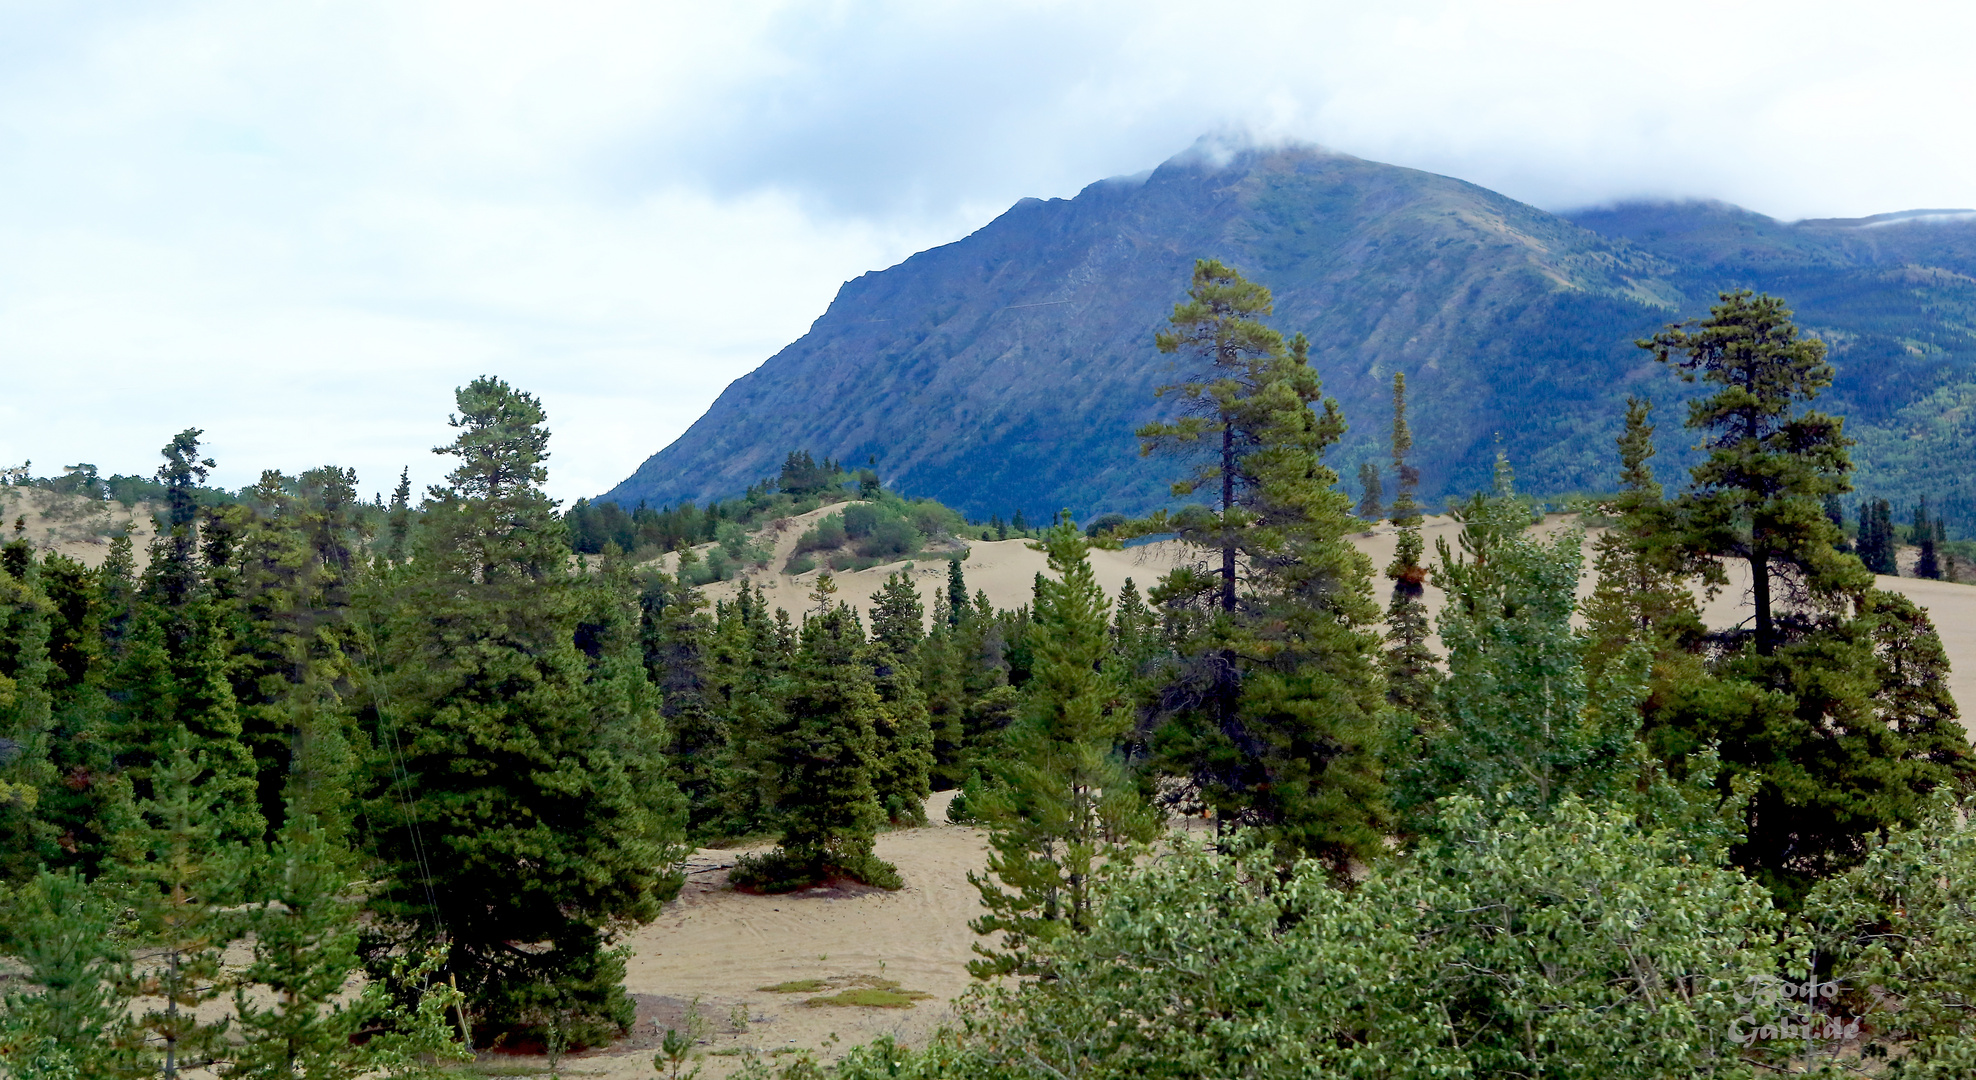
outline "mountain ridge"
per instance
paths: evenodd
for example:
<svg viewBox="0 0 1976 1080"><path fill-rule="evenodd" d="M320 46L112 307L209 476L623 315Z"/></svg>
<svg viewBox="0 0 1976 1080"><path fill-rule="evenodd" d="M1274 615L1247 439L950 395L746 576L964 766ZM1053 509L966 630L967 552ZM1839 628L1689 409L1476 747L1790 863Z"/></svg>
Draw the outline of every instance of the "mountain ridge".
<svg viewBox="0 0 1976 1080"><path fill-rule="evenodd" d="M1220 257L1275 291L1277 328L1311 336L1314 363L1354 426L1330 463L1349 477L1360 460L1383 460L1392 371L1408 373L1425 495L1446 497L1483 483L1499 444L1532 491L1607 487L1620 401L1634 391L1662 402L1664 472L1688 454L1673 431L1684 389L1630 344L1668 321L1704 314L1714 289L1769 282L1803 287L1834 342L1835 362L1849 351L1873 369L1840 374L1868 391L1836 395L1882 428L1921 399L1969 383L1976 361L1960 280L1976 278L1976 228L1956 220L1902 220L1861 228L1782 223L1723 203L1633 203L1555 215L1467 182L1300 145L1211 155L1198 146L1141 175L1095 181L1070 199L1023 199L971 235L846 282L806 334L730 385L696 424L601 499L658 504L730 494L772 473L787 450L803 448L857 465L872 459L890 487L938 498L972 514L1137 511L1166 503L1172 463L1140 460L1130 429L1160 414L1151 390L1172 374L1150 339L1184 291L1195 257ZM1888 311L1851 310L1827 294L1851 281L1882 293L1912 292L1897 315L1952 301L1922 328L1938 338L1915 357L1888 345L1915 327L1886 327ZM1947 483L1889 458L1878 446L1878 468L1923 486ZM1910 395L1873 384L1920 375L1931 382ZM1964 436L1958 418L1936 443Z"/></svg>

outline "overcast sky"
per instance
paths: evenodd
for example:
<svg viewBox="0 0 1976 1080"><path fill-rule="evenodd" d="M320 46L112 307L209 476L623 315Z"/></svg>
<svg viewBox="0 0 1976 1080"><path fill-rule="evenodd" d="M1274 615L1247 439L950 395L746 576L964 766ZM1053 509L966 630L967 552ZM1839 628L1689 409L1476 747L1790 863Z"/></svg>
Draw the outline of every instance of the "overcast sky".
<svg viewBox="0 0 1976 1080"><path fill-rule="evenodd" d="M1148 169L1209 131L1247 131L1458 176L1553 210L1634 197L1716 197L1785 219L1976 205L1976 4L1675 2L1084 3L628 3L210 2L0 2L0 466L31 459L38 475L86 460L109 472L149 472L171 433L201 426L227 487L253 482L262 469L354 465L366 492L388 491L402 464L420 485L438 480L452 387L489 372L540 395L552 417L551 490L569 499L607 489L686 428L727 384L806 331L844 280L969 233L1022 196L1069 196L1094 179Z"/></svg>

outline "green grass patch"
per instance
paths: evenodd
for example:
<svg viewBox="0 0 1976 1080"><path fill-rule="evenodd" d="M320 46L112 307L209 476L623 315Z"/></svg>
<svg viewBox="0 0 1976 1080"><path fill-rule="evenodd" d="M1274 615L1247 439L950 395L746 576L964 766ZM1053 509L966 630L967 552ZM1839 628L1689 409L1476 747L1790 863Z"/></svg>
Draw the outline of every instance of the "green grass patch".
<svg viewBox="0 0 1976 1080"><path fill-rule="evenodd" d="M858 1007L903 1009L914 1007L915 1001L929 999L932 995L924 992L862 987L843 990L835 995L812 998L805 1002L806 1007Z"/></svg>
<svg viewBox="0 0 1976 1080"><path fill-rule="evenodd" d="M805 979L790 981L770 986L765 986L757 988L759 992L780 993L812 993L829 988L831 984L824 979Z"/></svg>

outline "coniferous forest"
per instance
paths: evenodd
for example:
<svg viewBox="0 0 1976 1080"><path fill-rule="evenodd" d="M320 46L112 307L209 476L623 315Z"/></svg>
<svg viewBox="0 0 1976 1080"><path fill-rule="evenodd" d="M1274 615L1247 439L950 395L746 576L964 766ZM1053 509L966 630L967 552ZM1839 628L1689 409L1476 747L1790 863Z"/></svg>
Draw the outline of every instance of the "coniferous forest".
<svg viewBox="0 0 1976 1080"><path fill-rule="evenodd" d="M96 568L14 536L0 551L0 945L10 964L0 1019L0 1076L333 1077L446 1074L489 1046L605 1047L632 1028L624 938L678 895L695 846L765 838L732 868L735 888L770 895L846 880L881 891L913 885L875 849L884 830L923 824L930 792L956 790L948 815L985 831L973 990L931 1043L740 1061L744 1073L798 1077L1667 1077L1789 1075L1976 1076L1976 833L1968 824L1976 762L1945 682L1948 659L1925 610L1874 583L1905 537L1921 547L1921 574L1944 575L1941 520L1868 500L1848 525L1851 463L1843 419L1819 410L1835 368L1781 298L1740 291L1639 343L1639 363L1694 384L1682 416L1630 399L1610 461L1615 490L1552 529L1500 454L1489 487L1448 505L1459 539L1426 545L1404 375L1393 377L1390 414L1348 417L1327 393L1307 339L1273 331L1270 291L1207 259L1147 344L1175 361L1163 419L1136 430L1142 453L1170 470L1174 502L1144 518L979 521L884 489L872 469L791 450L779 475L707 507L558 506L545 492L550 420L531 394L490 377L458 389L443 485L364 501L353 473L332 466L217 492L196 428L172 439L154 478L15 480L81 498L147 500L158 525L144 558L124 536ZM960 544L1025 537L1049 560L1028 604L1000 610L966 581ZM1148 586L1107 594L1090 553L1165 538L1201 554ZM862 611L836 597L832 572L947 558L939 589L896 572ZM1391 461L1342 481L1325 460L1352 426L1381 434ZM756 535L770 521L837 505L773 568ZM1700 596L1748 581L1751 616L1732 628L1705 625ZM748 571L818 573L800 611L772 603ZM1350 542L1379 520L1396 532L1395 557L1379 566ZM1698 447L1686 475L1654 469L1659 442ZM670 1032L654 1068L682 1076L691 1044Z"/></svg>

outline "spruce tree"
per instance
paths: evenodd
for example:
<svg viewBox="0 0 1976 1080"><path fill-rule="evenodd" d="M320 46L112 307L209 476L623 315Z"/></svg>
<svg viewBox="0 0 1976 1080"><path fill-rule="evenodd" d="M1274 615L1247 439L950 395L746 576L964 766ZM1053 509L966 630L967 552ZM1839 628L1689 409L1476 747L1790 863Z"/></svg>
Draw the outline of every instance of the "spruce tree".
<svg viewBox="0 0 1976 1080"><path fill-rule="evenodd" d="M878 748L874 785L881 805L894 823L925 824L924 801L930 791L934 757L934 738L926 697L919 685L917 663L924 622L924 607L908 576L893 573L873 599L872 636L868 651L881 706L876 721Z"/></svg>
<svg viewBox="0 0 1976 1080"><path fill-rule="evenodd" d="M1162 607L1195 611L1164 684L1153 691L1156 728L1151 745L1156 766L1188 779L1188 790L1216 814L1218 827L1243 822L1265 828L1283 856L1318 855L1338 867L1375 849L1383 816L1381 682L1366 629L1377 617L1370 596L1370 565L1343 540L1361 526L1322 455L1345 431L1336 403L1324 398L1302 334L1289 343L1256 319L1272 310L1269 291L1217 262L1198 261L1188 301L1178 305L1157 342L1162 352L1190 351L1200 363L1193 380L1161 388L1181 401L1181 417L1139 429L1143 451L1197 455L1200 465L1172 488L1181 497L1210 484L1220 491L1215 505L1153 515L1138 531L1176 531L1184 540L1220 553L1220 571L1207 576L1188 568L1168 575L1154 595Z"/></svg>
<svg viewBox="0 0 1976 1080"><path fill-rule="evenodd" d="M1419 470L1407 461L1413 442L1406 414L1405 374L1396 371L1393 382L1393 414L1391 445L1396 495L1389 512L1396 534L1395 556L1384 572L1394 583L1387 611L1387 645L1385 669L1388 702L1395 708L1397 722L1415 729L1429 717L1440 672L1428 644L1429 626L1423 599L1427 572L1421 561L1426 551L1421 531L1422 517L1414 498L1420 479ZM1411 746L1410 738L1395 739L1395 750Z"/></svg>
<svg viewBox="0 0 1976 1080"><path fill-rule="evenodd" d="M946 596L949 625L957 625L967 612L969 604L969 596L964 577L960 558L952 556L949 560Z"/></svg>
<svg viewBox="0 0 1976 1080"><path fill-rule="evenodd" d="M243 848L227 840L224 816L219 813L219 790L204 780L210 768L195 749L200 742L181 728L167 742L149 777L149 796L137 802L125 828L116 835L117 863L112 874L125 888L137 951L128 994L164 1004L149 1007L131 1022L122 1044L141 1047L142 1057L166 1078L211 1064L223 1050L229 1022L200 1020L200 1007L224 994L222 957L237 932L230 909L238 899L244 870Z"/></svg>
<svg viewBox="0 0 1976 1080"><path fill-rule="evenodd" d="M106 732L117 766L129 772L140 798L149 794L149 775L170 739L182 729L193 739L209 773L200 782L213 795L222 835L233 842L260 839L266 829L257 797L254 754L244 740L241 719L229 673L230 645L223 597L214 595L199 549L199 485L214 463L198 457L200 431L188 428L166 445L157 479L166 486L167 522L152 544L150 560L117 647L118 661L109 681L110 713Z"/></svg>
<svg viewBox="0 0 1976 1080"><path fill-rule="evenodd" d="M780 823L780 847L762 858L744 858L731 874L736 883L777 891L803 887L838 875L887 889L901 886L896 869L873 854L875 835L885 816L874 785L879 749L876 724L882 706L863 658L866 642L854 614L841 602L822 614L806 617L794 666L792 693L783 711L784 725L775 743L783 780L775 815Z"/></svg>
<svg viewBox="0 0 1976 1080"><path fill-rule="evenodd" d="M127 1038L120 1038L128 1021L128 956L117 932L117 905L104 888L85 882L73 869L57 873L43 871L10 895L0 894L8 914L0 923L0 951L20 964L23 983L35 988L35 993L8 992L0 1015L0 1070L20 1076L102 1077L135 1074L138 1055Z"/></svg>
<svg viewBox="0 0 1976 1080"><path fill-rule="evenodd" d="M640 585L641 645L646 675L659 692L662 713L671 739L668 752L677 785L687 802L687 834L697 840L713 839L725 829L728 778L722 769L729 752L729 725L718 701L714 668L713 627L701 608L705 605L697 589L662 572L651 572Z"/></svg>
<svg viewBox="0 0 1976 1080"><path fill-rule="evenodd" d="M391 595L378 643L387 670L371 678L370 733L382 750L364 813L384 879L372 901L378 932L364 946L375 976L397 951L447 943L446 976L456 977L478 1025L492 1032L542 1025L550 1013L577 1045L603 1040L628 1026L634 1012L620 985L623 959L610 945L619 928L650 920L680 885L678 802L664 767L665 728L638 653L636 591L622 574L576 576L554 502L543 491L548 434L537 400L497 379L481 377L457 392L456 440L436 451L456 459L446 485L429 490L407 576Z"/></svg>
<svg viewBox="0 0 1976 1080"><path fill-rule="evenodd" d="M39 567L31 559L8 557L0 571L0 740L0 824L0 885L29 878L58 855L57 832L40 803L58 788L52 755L55 736L52 692L60 674L49 656L54 606L39 585ZM6 555L25 554L26 543L18 540L7 545Z"/></svg>
<svg viewBox="0 0 1976 1080"><path fill-rule="evenodd" d="M409 468L405 467L401 472L400 480L394 489L387 516L388 542L385 553L387 560L393 564L403 562L409 551L408 545L410 530L410 497Z"/></svg>
<svg viewBox="0 0 1976 1080"><path fill-rule="evenodd" d="M1107 860L1128 856L1128 844L1148 842L1157 832L1157 819L1140 798L1117 753L1131 729L1132 717L1121 705L1108 627L1108 603L1088 564L1088 543L1064 514L1042 539L1053 577L1038 579L1031 634L1038 659L1024 694L1021 715L1008 732L1009 753L995 768L1001 784L970 800L973 813L990 831L987 874L969 874L988 913L970 924L977 934L1003 934L997 947L974 946L983 959L968 966L977 977L1044 974L1045 962L1036 951L1060 934L1089 931L1096 915L1095 871Z"/></svg>
<svg viewBox="0 0 1976 1080"><path fill-rule="evenodd" d="M1383 505L1383 487L1378 466L1371 462L1365 462L1360 465L1359 479L1362 495L1356 511L1357 516L1368 523L1376 523L1384 517L1385 513Z"/></svg>
<svg viewBox="0 0 1976 1080"><path fill-rule="evenodd" d="M1929 517L1926 497L1922 496L1915 509L1912 533L1919 551L1914 574L1917 578L1939 579L1943 576L1936 549L1939 522Z"/></svg>
<svg viewBox="0 0 1976 1080"><path fill-rule="evenodd" d="M1642 398L1628 398L1623 434L1617 439L1621 462L1620 493L1606 511L1618 520L1595 540L1594 589L1584 608L1590 639L1586 670L1595 676L1637 644L1645 646L1663 673L1669 664L1677 665L1705 631L1696 600L1678 563L1670 565L1671 554L1663 543L1665 507L1661 488L1649 461L1657 452L1653 442L1652 403Z"/></svg>

